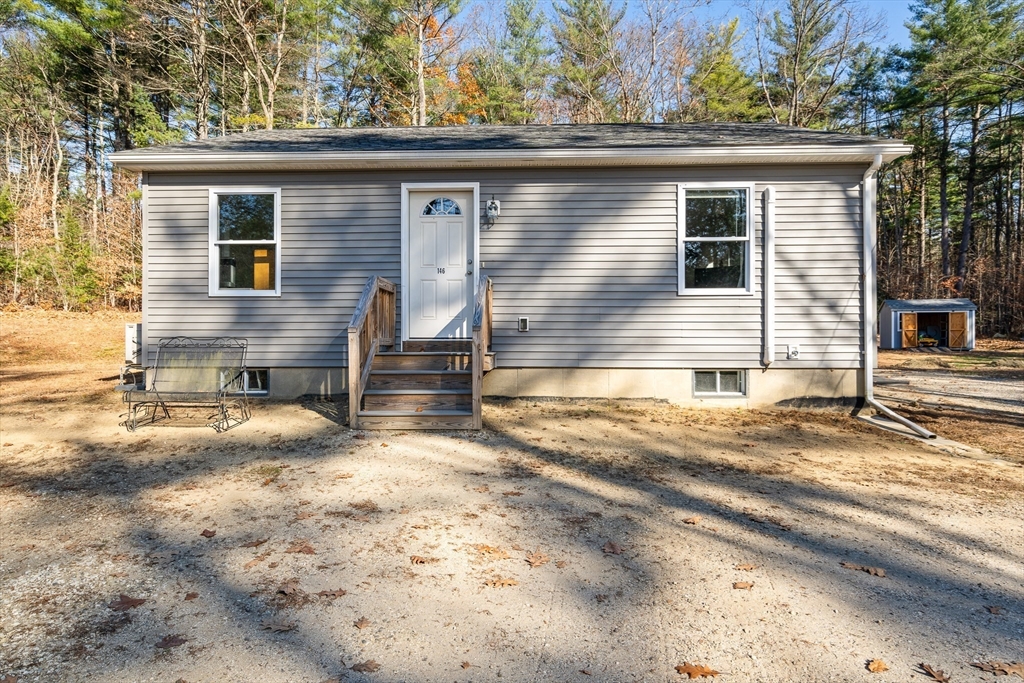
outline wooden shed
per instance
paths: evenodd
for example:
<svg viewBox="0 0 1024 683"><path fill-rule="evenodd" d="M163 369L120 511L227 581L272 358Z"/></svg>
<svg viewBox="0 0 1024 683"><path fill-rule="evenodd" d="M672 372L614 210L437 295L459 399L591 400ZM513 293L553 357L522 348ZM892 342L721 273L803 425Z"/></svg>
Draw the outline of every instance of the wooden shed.
<svg viewBox="0 0 1024 683"><path fill-rule="evenodd" d="M899 349L922 347L942 347L963 350L972 350L975 344L975 331L976 305L968 299L885 300L879 316L880 344L881 349Z"/></svg>

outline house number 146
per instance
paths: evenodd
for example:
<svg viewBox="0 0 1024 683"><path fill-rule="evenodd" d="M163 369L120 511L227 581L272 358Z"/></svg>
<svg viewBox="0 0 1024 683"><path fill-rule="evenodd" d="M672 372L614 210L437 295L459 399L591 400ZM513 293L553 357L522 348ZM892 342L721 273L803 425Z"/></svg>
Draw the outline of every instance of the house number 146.
<svg viewBox="0 0 1024 683"><path fill-rule="evenodd" d="M439 267L437 270L438 274L445 274L445 268Z"/></svg>

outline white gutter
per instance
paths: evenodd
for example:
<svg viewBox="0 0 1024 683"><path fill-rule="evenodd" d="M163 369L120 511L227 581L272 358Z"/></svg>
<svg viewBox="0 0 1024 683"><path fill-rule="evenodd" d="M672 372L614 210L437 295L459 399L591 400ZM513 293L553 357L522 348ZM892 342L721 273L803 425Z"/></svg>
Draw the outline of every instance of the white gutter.
<svg viewBox="0 0 1024 683"><path fill-rule="evenodd" d="M767 368L775 359L775 287L774 272L775 260L774 256L775 248L775 187L766 185L764 192L765 218L762 240L764 314L764 321L762 361Z"/></svg>
<svg viewBox="0 0 1024 683"><path fill-rule="evenodd" d="M561 167L627 165L659 166L781 163L863 163L880 154L886 162L912 152L912 147L899 141L890 143L851 145L730 146L654 148L532 149L365 151L263 151L255 152L197 149L193 151L148 149L120 151L109 156L117 167L138 171L311 170L442 168L531 167Z"/></svg>
<svg viewBox="0 0 1024 683"><path fill-rule="evenodd" d="M883 156L878 153L864 174L862 186L863 276L862 282L863 308L863 392L865 403L889 418L909 428L922 437L930 439L938 437L934 433L899 415L876 400L873 395L873 374L877 349L875 334L875 307L877 283L876 279L877 263L876 207L877 199L877 179L876 172L883 162Z"/></svg>

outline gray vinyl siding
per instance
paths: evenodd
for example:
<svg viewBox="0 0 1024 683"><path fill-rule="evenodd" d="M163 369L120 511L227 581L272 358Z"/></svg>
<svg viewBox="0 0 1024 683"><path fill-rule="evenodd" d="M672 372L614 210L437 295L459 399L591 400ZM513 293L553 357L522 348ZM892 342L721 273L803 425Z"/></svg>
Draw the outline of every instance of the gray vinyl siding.
<svg viewBox="0 0 1024 683"><path fill-rule="evenodd" d="M400 207L402 182L479 181L481 200L496 196L503 207L493 227L481 226L480 270L494 280L494 346L500 367L755 368L760 366L762 335L761 257L762 191L767 183L776 187L776 331L778 367L853 368L860 366L860 167L825 165L819 166L502 170L431 172L148 174L147 200L145 331L152 352L159 337L236 335L249 338L251 367L336 367L346 365L346 325L368 276L378 274L400 283ZM700 296L677 294L677 183L705 181L755 182L754 288L750 295ZM208 188L234 186L282 187L280 297L238 298L208 296ZM784 361L786 344L801 344L801 361ZM517 332L518 316L530 317L530 333Z"/></svg>

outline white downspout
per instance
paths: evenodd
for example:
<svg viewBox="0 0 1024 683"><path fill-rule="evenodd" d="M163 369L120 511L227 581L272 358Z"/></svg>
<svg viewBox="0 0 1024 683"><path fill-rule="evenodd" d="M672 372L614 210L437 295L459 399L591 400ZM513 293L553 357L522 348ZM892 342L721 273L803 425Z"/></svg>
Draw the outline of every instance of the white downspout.
<svg viewBox="0 0 1024 683"><path fill-rule="evenodd" d="M763 272L764 321L762 362L766 368L775 361L775 291L774 272L775 260L774 256L775 248L775 188L771 186L766 186L764 193L765 216L762 248Z"/></svg>
<svg viewBox="0 0 1024 683"><path fill-rule="evenodd" d="M876 278L877 264L876 210L877 194L877 180L876 173L882 162L882 154L876 154L871 165L864 174L862 184L863 277L862 282L863 330L863 392L865 403L894 421L906 426L924 438L936 438L937 435L896 413L876 400L873 395L873 372L875 365L876 350L875 325L876 318L875 309L877 282Z"/></svg>

